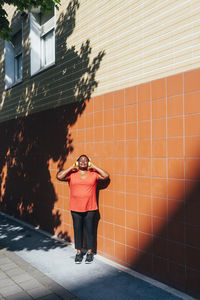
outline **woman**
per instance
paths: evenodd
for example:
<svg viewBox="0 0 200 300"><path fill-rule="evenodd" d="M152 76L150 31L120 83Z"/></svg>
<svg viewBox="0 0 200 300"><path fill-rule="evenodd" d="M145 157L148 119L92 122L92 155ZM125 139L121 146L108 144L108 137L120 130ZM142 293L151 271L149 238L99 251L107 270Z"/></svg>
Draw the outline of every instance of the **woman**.
<svg viewBox="0 0 200 300"><path fill-rule="evenodd" d="M69 182L70 190L70 208L72 216L73 222L75 245L77 252L75 258L75 263L81 263L83 259L82 246L83 248L83 232L84 230L86 242L87 252L85 263L91 263L93 260L94 238L94 220L96 212L98 209L96 197L96 189L98 180L105 180L109 178L109 174L105 171L92 164L90 160L87 155L83 154L78 158L76 163L72 166L65 170L60 171L57 175L57 179L61 180L65 180Z"/></svg>

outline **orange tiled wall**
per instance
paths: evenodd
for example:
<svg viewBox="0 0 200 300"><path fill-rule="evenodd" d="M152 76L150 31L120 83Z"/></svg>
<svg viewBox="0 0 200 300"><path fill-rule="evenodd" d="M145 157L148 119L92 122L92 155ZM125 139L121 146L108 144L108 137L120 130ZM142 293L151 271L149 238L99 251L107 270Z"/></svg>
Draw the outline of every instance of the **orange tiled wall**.
<svg viewBox="0 0 200 300"><path fill-rule="evenodd" d="M73 163L81 153L86 153L91 157L94 163L108 171L111 176L111 182L107 189L101 190L99 197L100 219L98 227L98 253L118 262L150 275L187 292L194 291L199 294L200 266L200 194L199 190L200 148L200 69L161 79L96 97L90 100L83 114L71 129L74 150L67 160L65 167ZM52 176L58 197L55 210L59 209L62 215L62 224L56 231L66 232L73 238L72 221L68 208L69 194L68 185L55 181L55 165L51 162Z"/></svg>

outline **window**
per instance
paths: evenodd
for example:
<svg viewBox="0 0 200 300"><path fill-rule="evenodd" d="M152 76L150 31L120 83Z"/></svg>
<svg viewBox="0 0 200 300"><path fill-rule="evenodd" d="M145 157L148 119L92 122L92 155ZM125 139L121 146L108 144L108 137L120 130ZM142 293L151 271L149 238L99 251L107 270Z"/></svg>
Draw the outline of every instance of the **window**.
<svg viewBox="0 0 200 300"><path fill-rule="evenodd" d="M47 14L39 13L32 13L30 16L30 33L31 53L31 75L32 75L45 68L55 62L55 13L53 8L51 13Z"/></svg>
<svg viewBox="0 0 200 300"><path fill-rule="evenodd" d="M5 41L5 87L8 88L22 80L22 29L12 36L12 37L10 41Z"/></svg>

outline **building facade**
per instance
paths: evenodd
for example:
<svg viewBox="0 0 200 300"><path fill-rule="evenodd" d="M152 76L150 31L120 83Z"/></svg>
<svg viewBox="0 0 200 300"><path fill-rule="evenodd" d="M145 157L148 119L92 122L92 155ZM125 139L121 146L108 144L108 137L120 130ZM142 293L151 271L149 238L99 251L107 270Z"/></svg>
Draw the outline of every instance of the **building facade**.
<svg viewBox="0 0 200 300"><path fill-rule="evenodd" d="M106 187L99 187L98 197L99 207L99 217L97 229L97 252L111 259L193 295L199 296L200 264L199 174L200 166L199 144L200 140L200 44L199 40L200 22L200 4L198 0L166 1L121 1L70 0L61 2L59 10L54 10L46 16L36 11L28 14L17 12L15 7L6 6L13 33L10 41L0 41L0 92L1 96L0 113L0 133L2 142L0 147L1 173L1 210L20 218L52 233L73 241L72 221L68 205L69 201L69 189L67 184L56 180L57 171L72 164L80 154L85 153L98 165L109 172L111 176L110 184Z"/></svg>

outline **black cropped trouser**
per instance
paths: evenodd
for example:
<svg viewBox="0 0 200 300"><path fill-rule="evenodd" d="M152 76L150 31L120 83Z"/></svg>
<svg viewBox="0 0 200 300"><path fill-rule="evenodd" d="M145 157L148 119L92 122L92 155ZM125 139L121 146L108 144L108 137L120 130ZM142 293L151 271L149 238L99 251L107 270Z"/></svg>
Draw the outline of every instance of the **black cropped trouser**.
<svg viewBox="0 0 200 300"><path fill-rule="evenodd" d="M75 244L75 248L81 250L83 247L83 232L85 236L86 246L87 250L92 249L93 251L94 245L94 222L96 213L96 209L95 211L79 212L71 211L72 216L73 220L74 236Z"/></svg>

